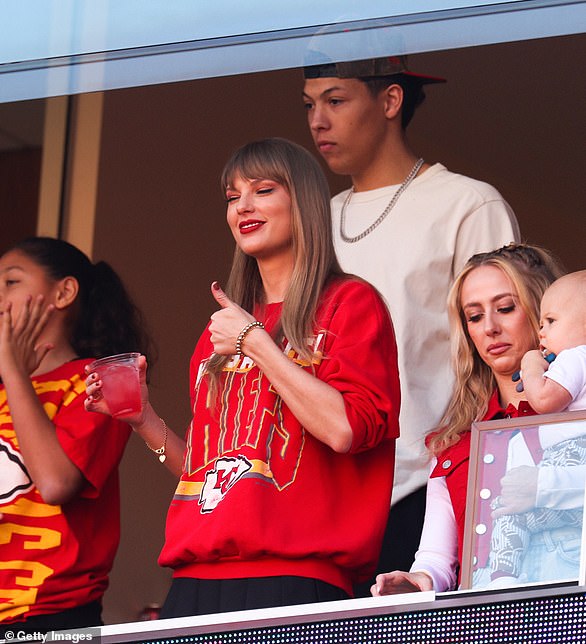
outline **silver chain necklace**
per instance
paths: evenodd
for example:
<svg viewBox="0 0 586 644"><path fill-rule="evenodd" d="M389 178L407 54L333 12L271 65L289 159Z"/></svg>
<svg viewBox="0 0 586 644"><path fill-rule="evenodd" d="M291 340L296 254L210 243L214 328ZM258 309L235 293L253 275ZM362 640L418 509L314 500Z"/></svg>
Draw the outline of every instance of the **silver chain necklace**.
<svg viewBox="0 0 586 644"><path fill-rule="evenodd" d="M356 236L352 237L347 236L344 231L345 227L346 210L355 191L353 186L350 190L344 202L341 210L340 229L341 238L348 243L354 243L362 239L379 226L393 208L401 195L415 178L424 163L423 158L419 158L403 182L399 187L382 213L366 230Z"/></svg>

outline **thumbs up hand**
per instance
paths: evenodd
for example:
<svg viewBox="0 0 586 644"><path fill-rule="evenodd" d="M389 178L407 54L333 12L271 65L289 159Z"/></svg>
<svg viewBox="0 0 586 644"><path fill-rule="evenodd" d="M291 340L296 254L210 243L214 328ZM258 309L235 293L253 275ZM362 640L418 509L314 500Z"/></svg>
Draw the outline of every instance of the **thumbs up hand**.
<svg viewBox="0 0 586 644"><path fill-rule="evenodd" d="M236 353L236 344L238 337L244 328L251 322L255 321L254 317L229 299L217 282L213 282L211 286L211 291L214 298L221 307L219 310L212 314L209 329L211 336L211 341L214 347L214 352L220 355L232 355Z"/></svg>

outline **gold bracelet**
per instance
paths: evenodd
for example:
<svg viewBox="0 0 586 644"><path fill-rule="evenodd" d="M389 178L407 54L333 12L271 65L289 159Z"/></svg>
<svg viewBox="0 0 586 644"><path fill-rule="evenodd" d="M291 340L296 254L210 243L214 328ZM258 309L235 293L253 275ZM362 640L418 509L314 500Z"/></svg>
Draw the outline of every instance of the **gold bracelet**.
<svg viewBox="0 0 586 644"><path fill-rule="evenodd" d="M153 452L158 455L159 461L162 463L164 463L167 457L165 451L166 453L166 446L168 434L168 428L164 420L160 418L164 428L164 436L163 445L159 448L154 448L145 441L147 447Z"/></svg>
<svg viewBox="0 0 586 644"><path fill-rule="evenodd" d="M258 327L262 329L265 328L262 322L256 320L247 324L242 330L238 336L236 340L235 347L235 353L238 357L243 355L242 344L244 340L247 335L253 328Z"/></svg>

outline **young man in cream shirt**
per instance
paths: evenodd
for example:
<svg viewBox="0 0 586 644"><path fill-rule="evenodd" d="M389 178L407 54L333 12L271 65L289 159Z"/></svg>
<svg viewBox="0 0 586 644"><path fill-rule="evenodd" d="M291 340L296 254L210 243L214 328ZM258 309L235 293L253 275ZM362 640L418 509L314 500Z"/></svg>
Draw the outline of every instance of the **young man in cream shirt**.
<svg viewBox="0 0 586 644"><path fill-rule="evenodd" d="M444 80L409 72L404 57L387 57L342 63L330 63L305 68L304 99L308 122L316 147L334 173L350 176L352 187L332 198L334 243L342 268L371 282L385 296L394 324L398 342L401 388L400 438L398 442L392 506L377 572L410 569L419 541L425 508L425 489L429 467L424 440L427 433L436 427L444 411L452 389L446 297L456 275L472 254L495 249L520 238L515 214L493 186L451 172L439 163L431 164L420 158L409 146L405 129L424 97L423 85ZM367 594L370 583L359 589L359 594Z"/></svg>

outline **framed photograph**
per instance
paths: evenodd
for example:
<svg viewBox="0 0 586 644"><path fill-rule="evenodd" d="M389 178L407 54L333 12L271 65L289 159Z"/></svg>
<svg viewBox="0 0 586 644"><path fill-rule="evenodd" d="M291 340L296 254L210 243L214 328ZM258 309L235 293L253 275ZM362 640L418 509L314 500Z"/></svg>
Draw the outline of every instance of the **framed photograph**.
<svg viewBox="0 0 586 644"><path fill-rule="evenodd" d="M586 410L473 423L472 429L461 581L461 589L494 589L530 584L583 581L586 565L583 558L586 554L584 522L584 509L586 482Z"/></svg>

